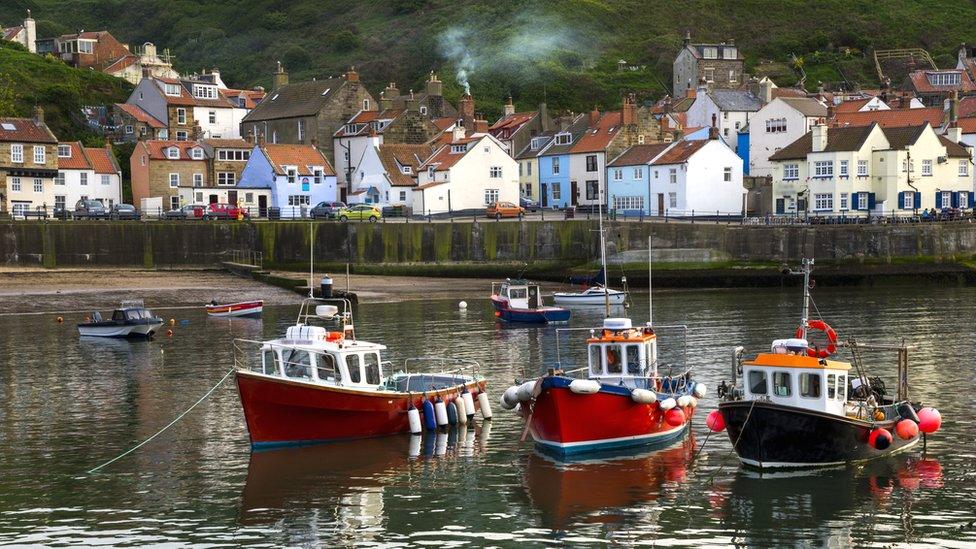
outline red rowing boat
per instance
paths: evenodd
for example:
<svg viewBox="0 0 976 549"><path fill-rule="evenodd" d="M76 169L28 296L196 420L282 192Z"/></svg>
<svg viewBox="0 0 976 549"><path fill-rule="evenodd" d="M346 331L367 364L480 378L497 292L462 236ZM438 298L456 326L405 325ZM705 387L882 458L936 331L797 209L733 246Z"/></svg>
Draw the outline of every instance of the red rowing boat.
<svg viewBox="0 0 976 549"><path fill-rule="evenodd" d="M263 311L263 300L257 300L255 301L241 302L225 304L218 304L213 302L206 305L206 310L208 315L218 317L229 317L260 316Z"/></svg>

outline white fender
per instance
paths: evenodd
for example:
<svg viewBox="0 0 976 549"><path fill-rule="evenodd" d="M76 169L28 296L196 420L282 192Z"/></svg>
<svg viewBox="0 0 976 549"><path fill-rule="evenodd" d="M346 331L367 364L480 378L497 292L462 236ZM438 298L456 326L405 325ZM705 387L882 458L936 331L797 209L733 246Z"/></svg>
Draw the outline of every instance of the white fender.
<svg viewBox="0 0 976 549"><path fill-rule="evenodd" d="M461 394L461 399L463 400L465 409L467 415L467 419L473 419L476 411L474 401L473 395L469 392L465 392Z"/></svg>
<svg viewBox="0 0 976 549"><path fill-rule="evenodd" d="M658 400L656 395L653 391L637 388L639 389L635 389L631 392L632 400L637 403L644 404L650 404Z"/></svg>
<svg viewBox="0 0 976 549"><path fill-rule="evenodd" d="M436 424L441 427L448 425L448 417L446 408L446 404L442 400L438 400L434 405Z"/></svg>
<svg viewBox="0 0 976 549"><path fill-rule="evenodd" d="M692 397L688 395L683 395L678 398L676 402L679 407L684 408L690 406L690 400Z"/></svg>
<svg viewBox="0 0 976 549"><path fill-rule="evenodd" d="M532 400L535 386L536 382L535 380L531 380L525 382L518 387L518 400L522 402L526 402Z"/></svg>
<svg viewBox="0 0 976 549"><path fill-rule="evenodd" d="M463 398L459 397L454 399L454 405L456 409L457 413L458 422L460 425L464 425L468 422L468 417L466 408L466 404Z"/></svg>
<svg viewBox="0 0 976 549"><path fill-rule="evenodd" d="M483 419L488 420L492 419L492 412L489 399L486 392L483 391L478 394L478 401L479 405L482 415Z"/></svg>
<svg viewBox="0 0 976 549"><path fill-rule="evenodd" d="M665 411L669 410L678 405L674 398L669 397L663 400L660 405L661 409Z"/></svg>
<svg viewBox="0 0 976 549"><path fill-rule="evenodd" d="M689 397L689 406L692 408L696 408L698 404L698 399L694 397Z"/></svg>
<svg viewBox="0 0 976 549"><path fill-rule="evenodd" d="M510 410L514 409L518 403L518 386L511 386L500 396L500 404L503 409ZM479 396L479 402L480 400L480 394Z"/></svg>
<svg viewBox="0 0 976 549"><path fill-rule="evenodd" d="M407 411L409 427L411 434L418 435L422 434L422 427L419 410L415 408L411 408Z"/></svg>
<svg viewBox="0 0 976 549"><path fill-rule="evenodd" d="M707 386L703 383L699 382L695 384L694 393L697 398L702 398L706 395L707 391Z"/></svg>
<svg viewBox="0 0 976 549"><path fill-rule="evenodd" d="M594 394L599 392L601 386L599 382L592 380L577 379L572 381L569 386L569 389L573 392L579 394Z"/></svg>

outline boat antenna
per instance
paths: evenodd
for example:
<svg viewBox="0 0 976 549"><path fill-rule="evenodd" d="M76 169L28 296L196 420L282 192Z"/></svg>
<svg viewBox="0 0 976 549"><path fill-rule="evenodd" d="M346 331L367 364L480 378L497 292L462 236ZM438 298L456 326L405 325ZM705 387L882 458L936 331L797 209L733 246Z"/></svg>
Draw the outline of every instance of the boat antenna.
<svg viewBox="0 0 976 549"><path fill-rule="evenodd" d="M314 276L313 272L314 268L313 254L314 246L314 223L310 221L310 228L309 251L310 255L309 288L309 298L314 298Z"/></svg>
<svg viewBox="0 0 976 549"><path fill-rule="evenodd" d="M649 309L648 326L653 326L653 315L652 282L652 237L650 234L648 237L648 279L649 301Z"/></svg>
<svg viewBox="0 0 976 549"><path fill-rule="evenodd" d="M609 289L607 271L606 252L605 235L603 225L603 204L604 200L600 200L598 213L601 255L601 265L603 273L603 289L605 305L605 318L610 318L610 312Z"/></svg>
<svg viewBox="0 0 976 549"><path fill-rule="evenodd" d="M784 265L781 272L786 275L801 275L805 278L803 284L804 290L800 329L802 339L806 339L807 335L807 325L809 318L809 307L811 299L810 290L810 277L815 260L812 258L802 258L802 268L798 271L794 270Z"/></svg>

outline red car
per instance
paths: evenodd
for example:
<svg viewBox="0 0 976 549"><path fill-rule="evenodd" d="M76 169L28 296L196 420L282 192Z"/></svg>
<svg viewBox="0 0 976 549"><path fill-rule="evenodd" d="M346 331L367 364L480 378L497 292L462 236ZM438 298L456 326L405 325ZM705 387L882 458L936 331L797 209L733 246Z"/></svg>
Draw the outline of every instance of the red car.
<svg viewBox="0 0 976 549"><path fill-rule="evenodd" d="M230 204L210 203L202 217L205 219L229 219L233 220L239 217L248 218L249 215L246 209Z"/></svg>

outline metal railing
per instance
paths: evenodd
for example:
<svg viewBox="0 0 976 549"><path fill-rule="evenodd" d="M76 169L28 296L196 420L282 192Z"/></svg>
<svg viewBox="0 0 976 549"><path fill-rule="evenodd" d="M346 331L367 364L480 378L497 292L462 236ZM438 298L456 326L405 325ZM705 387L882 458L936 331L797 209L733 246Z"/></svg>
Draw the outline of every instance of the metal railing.
<svg viewBox="0 0 976 549"><path fill-rule="evenodd" d="M231 258L231 262L236 264L253 266L263 270L263 263L264 255L262 251L246 250L241 250L236 249L230 250Z"/></svg>

